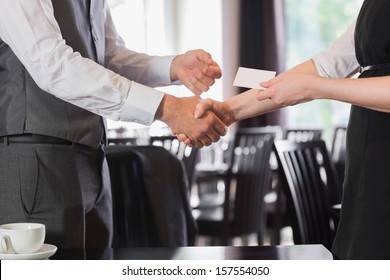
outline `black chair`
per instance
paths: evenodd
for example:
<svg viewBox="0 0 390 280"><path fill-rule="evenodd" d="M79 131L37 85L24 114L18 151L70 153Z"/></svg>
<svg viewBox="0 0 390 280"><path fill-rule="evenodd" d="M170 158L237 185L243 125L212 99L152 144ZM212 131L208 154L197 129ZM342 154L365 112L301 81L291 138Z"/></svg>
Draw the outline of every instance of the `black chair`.
<svg viewBox="0 0 390 280"><path fill-rule="evenodd" d="M284 193L280 190L282 189L281 185L282 183L279 177L278 163L272 165L274 166L273 170L274 184L272 192L267 197L267 227L269 231L271 245L279 245L281 241L280 231L290 223L289 218L286 207L286 199ZM289 128L285 129L283 135L283 139L295 142L303 142L317 140L323 139L322 138L323 129L317 128L303 127L298 128ZM268 198L274 199L269 203Z"/></svg>
<svg viewBox="0 0 390 280"><path fill-rule="evenodd" d="M176 136L170 135L164 136L150 136L150 145L159 146L163 147L171 152L179 158L184 164L190 187L192 185L196 162L197 162L199 149L192 147L187 146L182 142L179 141Z"/></svg>
<svg viewBox="0 0 390 280"><path fill-rule="evenodd" d="M142 164L139 155L133 149L119 150L115 147L106 147L107 160L109 165L112 191L114 231L113 248L124 247L135 247L156 246L160 244L156 233L156 228L148 197L146 191L142 174Z"/></svg>
<svg viewBox="0 0 390 280"><path fill-rule="evenodd" d="M290 128L285 130L285 134L284 139L296 142L303 142L315 140L320 140L322 137L323 129L317 128L296 128L294 129Z"/></svg>
<svg viewBox="0 0 390 280"><path fill-rule="evenodd" d="M341 203L341 193L333 163L330 158L325 142L321 140L304 142L294 142L284 140L280 141L275 141L275 148L281 173L282 187L286 197L288 210L293 231L294 244L309 244L318 243L330 248L332 244L337 223L333 214L332 205Z"/></svg>
<svg viewBox="0 0 390 280"><path fill-rule="evenodd" d="M202 148L199 153L198 163L195 168L193 192L192 195L192 208L211 208L219 206L222 206L224 199L224 190L225 188L224 183L228 169L228 162L230 162L231 150L233 145L231 137L225 136L217 142L207 147Z"/></svg>
<svg viewBox="0 0 390 280"><path fill-rule="evenodd" d="M107 139L108 145L138 145L137 140L139 140L135 137L128 137L124 138L109 138Z"/></svg>
<svg viewBox="0 0 390 280"><path fill-rule="evenodd" d="M162 147L150 146L137 146L116 145L106 147L106 153L110 174L113 204L114 237L113 248L128 247L173 247L194 245L197 230L195 221L192 215L189 203L189 188L183 164L178 158Z"/></svg>
<svg viewBox="0 0 390 280"><path fill-rule="evenodd" d="M272 133L259 132L252 129L240 129L236 132L233 146L231 160L225 178L225 198L222 206L194 209L193 213L198 225L199 235L211 238L213 245L226 245L230 244L234 237L244 237L254 233L263 235L265 222L264 199L266 191L270 188L271 180L270 157L275 135Z"/></svg>
<svg viewBox="0 0 390 280"><path fill-rule="evenodd" d="M149 135L149 127L142 127L131 129L129 129L125 127L118 127L120 128L113 129L109 129L108 133L107 134L107 144L110 145L137 145L139 146L148 145L150 136Z"/></svg>

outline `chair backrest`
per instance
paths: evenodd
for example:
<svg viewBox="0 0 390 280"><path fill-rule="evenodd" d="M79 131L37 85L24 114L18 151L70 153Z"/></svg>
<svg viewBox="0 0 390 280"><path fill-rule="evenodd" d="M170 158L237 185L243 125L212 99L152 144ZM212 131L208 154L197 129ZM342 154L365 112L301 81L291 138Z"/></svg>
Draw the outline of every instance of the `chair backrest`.
<svg viewBox="0 0 390 280"><path fill-rule="evenodd" d="M107 141L108 145L136 145L140 146L149 144L149 137L150 139L149 133L150 127L139 127L131 129L124 127L120 127L118 128L113 128L108 130L107 135Z"/></svg>
<svg viewBox="0 0 390 280"><path fill-rule="evenodd" d="M287 140L275 141L275 148L281 173L282 184L281 184L286 196L288 209L287 210L291 215L291 220L295 244L308 244L319 243L325 245L328 249L332 245L334 234L334 225L332 225L332 218L331 205L339 203L341 199L340 190L336 176L334 166L330 158L329 152L324 141L322 140L303 142L293 142Z"/></svg>
<svg viewBox="0 0 390 280"><path fill-rule="evenodd" d="M189 203L189 188L183 164L178 158L162 147L150 146L137 146L115 145L106 147L106 155L109 168L113 201L114 237L114 247L152 247L165 246L172 247L193 245L196 233L196 226Z"/></svg>
<svg viewBox="0 0 390 280"><path fill-rule="evenodd" d="M244 128L240 128L241 132L250 133L269 133L274 135L274 141L284 139L284 132L281 126L277 125L269 125L267 126L252 127ZM277 164L275 154L274 156L274 151L271 151L270 161L271 167L271 169L277 169Z"/></svg>
<svg viewBox="0 0 390 280"><path fill-rule="evenodd" d="M182 142L179 141L176 136L170 135L165 136L154 136L150 137L150 144L155 146L159 146L163 147L171 152L179 158L184 164L190 186L192 184L195 167L198 156L199 149L192 147L187 146Z"/></svg>
<svg viewBox="0 0 390 280"><path fill-rule="evenodd" d="M225 188L225 193L224 214L225 220L231 212L229 203L233 203L233 236L238 236L251 233L259 233L264 225L265 214L264 205L264 199L265 193L269 190L271 182L270 156L274 142L275 134L271 132L267 133L260 129L250 128L242 128L237 130L234 141L230 163L226 178Z"/></svg>
<svg viewBox="0 0 390 280"><path fill-rule="evenodd" d="M142 165L140 157L133 149L128 146L115 146L106 147L106 156L110 172L113 206L113 219L114 229L113 248L124 247L138 247L159 246L160 242L156 233L156 228L154 219L144 182Z"/></svg>
<svg viewBox="0 0 390 280"><path fill-rule="evenodd" d="M303 142L315 140L320 140L322 137L323 129L301 128L299 128L295 129L286 129L284 139L296 142Z"/></svg>
<svg viewBox="0 0 390 280"><path fill-rule="evenodd" d="M139 140L135 137L128 137L124 138L109 138L107 139L108 145L138 145L137 140Z"/></svg>

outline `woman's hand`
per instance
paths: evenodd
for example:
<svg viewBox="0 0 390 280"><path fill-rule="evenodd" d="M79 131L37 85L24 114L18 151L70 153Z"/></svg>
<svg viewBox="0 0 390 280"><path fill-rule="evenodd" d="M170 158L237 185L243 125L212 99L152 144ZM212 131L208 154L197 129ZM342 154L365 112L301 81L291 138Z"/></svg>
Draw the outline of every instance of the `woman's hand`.
<svg viewBox="0 0 390 280"><path fill-rule="evenodd" d="M313 100L311 88L312 85L318 81L318 77L308 74L304 74L292 72L286 72L266 82L261 83L260 85L267 89L258 91L256 98L260 101L268 99L272 100L277 106L281 107L290 106L306 102Z"/></svg>

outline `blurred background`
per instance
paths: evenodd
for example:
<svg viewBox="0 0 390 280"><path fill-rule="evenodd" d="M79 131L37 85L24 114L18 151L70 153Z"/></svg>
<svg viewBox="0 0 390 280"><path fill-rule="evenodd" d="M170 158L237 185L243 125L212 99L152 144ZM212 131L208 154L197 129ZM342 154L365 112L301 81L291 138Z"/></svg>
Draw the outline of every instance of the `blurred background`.
<svg viewBox="0 0 390 280"><path fill-rule="evenodd" d="M154 55L173 55L200 48L209 51L222 68L223 76L202 98L211 98L221 101L247 90L232 86L238 66L276 71L280 73L312 57L329 46L337 37L341 35L356 18L363 0L108 0L117 29L125 41L129 49ZM189 150L170 139L166 142L162 136L171 134L169 129L164 123L156 122L147 127L138 124L108 121L110 145L123 144L137 146L150 144L163 146L179 156L186 167L191 193L190 203L199 226L201 236L204 228L209 229L209 221L200 214L195 214L199 209L220 210L225 200L225 190L230 189L229 176L241 172L253 176L247 180L256 182L254 175L267 168L258 168L253 174L244 168L251 162L242 155L250 156L248 146L259 152L268 140L262 136L253 142L254 135L268 133L274 135L276 140L286 139L299 142L315 140L324 140L338 171L335 185L342 185L344 172L345 128L349 118L350 105L335 101L319 100L305 104L289 107L267 114L242 121L231 127L228 134L220 141L200 150L195 149ZM267 230L265 236L261 230L263 240L255 238L249 239L249 244L292 244L292 230L290 221L285 219L287 208L282 191L281 170L276 162L277 154L271 153L265 161L271 168L270 182L259 184L266 187L264 202ZM160 90L178 96L186 96L193 94L183 86L170 86ZM324 171L321 164L328 155L326 150L320 159L321 177ZM332 176L327 174L325 181L330 184ZM239 189L236 181L232 193ZM232 139L249 138L248 142ZM255 197L246 191L244 197ZM248 206L249 210L255 214L254 207ZM113 178L121 178L122 175L114 174ZM198 244L203 245L203 240L197 240ZM248 147L240 147L244 142ZM265 127L266 131L258 132ZM254 128L252 132L246 128Z"/></svg>
<svg viewBox="0 0 390 280"><path fill-rule="evenodd" d="M117 29L130 49L154 55L167 55L181 53L191 49L201 48L207 50L220 65L223 71L223 76L203 97L209 97L219 100L223 100L244 90L232 86L233 79L239 66L271 70L282 72L299 63L310 58L331 44L352 22L357 16L362 0L208 0L108 0ZM306 127L323 129L323 139L330 141L333 126L346 126L349 114L349 105L333 101L321 100L286 108L270 114L245 121L238 126L246 126L280 125L285 128ZM121 133L133 134L146 129L137 124L108 121L111 137ZM179 96L184 96L192 94L184 87L172 86L161 90ZM161 134L161 130L166 131L164 124L157 122L147 129L151 135Z"/></svg>

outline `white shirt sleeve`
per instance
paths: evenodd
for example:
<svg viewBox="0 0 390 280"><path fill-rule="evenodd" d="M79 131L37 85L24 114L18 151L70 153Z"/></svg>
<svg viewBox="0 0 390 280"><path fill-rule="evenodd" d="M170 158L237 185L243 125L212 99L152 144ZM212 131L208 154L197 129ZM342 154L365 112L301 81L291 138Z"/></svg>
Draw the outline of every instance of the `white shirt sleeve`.
<svg viewBox="0 0 390 280"><path fill-rule="evenodd" d="M350 77L357 73L360 67L357 61L355 53L354 38L354 33L356 22L355 20L344 33L326 50L321 52L312 58L320 75L326 77L337 78L341 78Z"/></svg>
<svg viewBox="0 0 390 280"><path fill-rule="evenodd" d="M134 81L150 86L163 86L171 84L170 75L170 66L174 57L175 56L151 56L129 50L125 45L124 41L117 32L114 24L111 15L108 5L106 5L105 10L106 14L105 25L105 35L106 33L105 41L106 51L105 56L107 69L108 68Z"/></svg>
<svg viewBox="0 0 390 280"><path fill-rule="evenodd" d="M127 50L116 32L112 22L108 7L106 7L107 57L107 68L100 65L89 59L83 57L68 46L62 36L54 15L52 4L50 0L0 0L0 37L13 51L29 72L39 87L61 99L107 118L124 121L132 121L147 125L153 122L155 113L162 99L164 93L130 80L135 80L153 86L170 84L169 70L173 57L152 57L145 54L140 54Z"/></svg>

